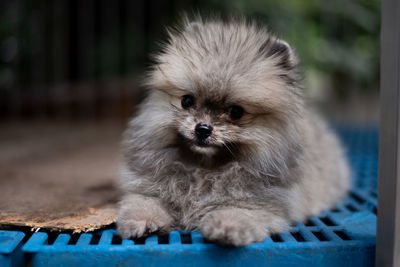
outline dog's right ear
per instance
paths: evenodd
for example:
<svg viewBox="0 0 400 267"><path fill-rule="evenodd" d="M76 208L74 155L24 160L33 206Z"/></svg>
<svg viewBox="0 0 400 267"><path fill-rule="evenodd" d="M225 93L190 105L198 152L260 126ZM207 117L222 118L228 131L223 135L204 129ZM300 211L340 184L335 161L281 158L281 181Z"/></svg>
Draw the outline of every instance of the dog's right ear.
<svg viewBox="0 0 400 267"><path fill-rule="evenodd" d="M277 38L275 39L270 39L266 45L262 47L264 53L266 57L274 57L279 59L279 66L287 69L291 69L296 66L298 61L294 51L286 41Z"/></svg>

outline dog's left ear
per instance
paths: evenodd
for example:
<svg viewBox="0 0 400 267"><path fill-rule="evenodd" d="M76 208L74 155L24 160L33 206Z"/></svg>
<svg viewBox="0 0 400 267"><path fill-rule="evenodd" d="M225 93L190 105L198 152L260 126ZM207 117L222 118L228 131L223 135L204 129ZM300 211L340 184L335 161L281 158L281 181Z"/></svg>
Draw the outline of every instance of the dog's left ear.
<svg viewBox="0 0 400 267"><path fill-rule="evenodd" d="M266 55L268 57L274 57L278 58L279 62L279 66L284 68L291 69L297 65L298 61L296 56L293 50L287 42L283 40L277 39L273 41Z"/></svg>

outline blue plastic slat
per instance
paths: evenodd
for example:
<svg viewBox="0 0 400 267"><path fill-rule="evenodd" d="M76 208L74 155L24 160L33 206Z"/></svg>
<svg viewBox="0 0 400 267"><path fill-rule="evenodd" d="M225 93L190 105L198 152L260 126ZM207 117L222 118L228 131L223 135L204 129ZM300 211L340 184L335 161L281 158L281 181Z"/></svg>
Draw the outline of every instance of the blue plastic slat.
<svg viewBox="0 0 400 267"><path fill-rule="evenodd" d="M37 232L36 234L35 232L23 247L23 251L28 252L34 252L38 251L42 248L44 243L47 241L48 237L47 233L41 232Z"/></svg>
<svg viewBox="0 0 400 267"><path fill-rule="evenodd" d="M55 246L66 245L67 245L70 239L70 235L68 234L59 234L53 245Z"/></svg>
<svg viewBox="0 0 400 267"><path fill-rule="evenodd" d="M328 229L330 228L323 228L321 231L322 234L330 241L342 242L342 239L340 238L330 230Z"/></svg>
<svg viewBox="0 0 400 267"><path fill-rule="evenodd" d="M7 254L12 253L21 242L25 235L23 232L13 231L6 231L0 230L0 253L3 254Z"/></svg>
<svg viewBox="0 0 400 267"><path fill-rule="evenodd" d="M289 233L281 233L280 236L284 242L296 242L296 239Z"/></svg>
<svg viewBox="0 0 400 267"><path fill-rule="evenodd" d="M199 232L191 232L190 234L191 236L192 244L200 244L204 243L204 240L202 236Z"/></svg>
<svg viewBox="0 0 400 267"><path fill-rule="evenodd" d="M149 236L147 239L146 237L145 244L146 245L158 245L158 236L156 235L153 235Z"/></svg>
<svg viewBox="0 0 400 267"><path fill-rule="evenodd" d="M83 233L85 234L81 234L76 244L78 246L85 246L89 245L92 238L93 237L92 234L91 234Z"/></svg>
<svg viewBox="0 0 400 267"><path fill-rule="evenodd" d="M309 219L310 223L311 222L316 226L320 226L324 227L325 225L319 218L315 216L311 216Z"/></svg>
<svg viewBox="0 0 400 267"><path fill-rule="evenodd" d="M269 244L274 242L271 237L267 237L263 242L265 244Z"/></svg>
<svg viewBox="0 0 400 267"><path fill-rule="evenodd" d="M299 230L299 232L304 239L308 242L317 242L319 241L318 238L313 235L310 231L305 229L306 228L303 228Z"/></svg>
<svg viewBox="0 0 400 267"><path fill-rule="evenodd" d="M174 231L169 234L169 244L173 245L176 244L181 244L181 237L179 232L178 231Z"/></svg>
<svg viewBox="0 0 400 267"><path fill-rule="evenodd" d="M127 246L129 246L134 245L134 241L132 240L122 240L122 245Z"/></svg>
<svg viewBox="0 0 400 267"><path fill-rule="evenodd" d="M21 247L22 241L25 235L23 232L13 231L4 231L0 230L0 266L22 266L24 261L24 256Z"/></svg>
<svg viewBox="0 0 400 267"><path fill-rule="evenodd" d="M115 231L116 230L104 230L102 234L99 241L99 245L111 245L112 241Z"/></svg>

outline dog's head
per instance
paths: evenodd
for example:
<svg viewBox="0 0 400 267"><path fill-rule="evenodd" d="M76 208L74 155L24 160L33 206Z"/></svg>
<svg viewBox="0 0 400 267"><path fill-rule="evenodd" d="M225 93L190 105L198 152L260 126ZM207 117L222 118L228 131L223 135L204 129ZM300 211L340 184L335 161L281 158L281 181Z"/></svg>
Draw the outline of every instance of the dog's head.
<svg viewBox="0 0 400 267"><path fill-rule="evenodd" d="M170 31L169 39L162 51L155 58L156 63L149 74L146 84L151 89L165 95L157 101L169 102L164 111L171 114L171 125L181 139L191 151L211 157L220 151L227 151L230 155L245 154L249 147L270 146L283 141L278 140L291 118L300 112L302 105L302 98L299 86L299 77L296 66L297 60L292 50L288 44L272 35L261 25L241 19L224 22L213 20L190 22L186 20L181 30Z"/></svg>

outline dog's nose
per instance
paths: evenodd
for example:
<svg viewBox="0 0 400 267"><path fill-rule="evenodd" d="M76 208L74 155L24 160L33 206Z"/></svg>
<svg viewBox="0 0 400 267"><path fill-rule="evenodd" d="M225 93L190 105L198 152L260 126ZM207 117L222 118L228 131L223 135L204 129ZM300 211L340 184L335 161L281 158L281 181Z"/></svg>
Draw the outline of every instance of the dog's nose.
<svg viewBox="0 0 400 267"><path fill-rule="evenodd" d="M213 128L210 125L206 124L198 123L195 128L195 133L197 137L198 138L203 140L210 136L212 132Z"/></svg>

